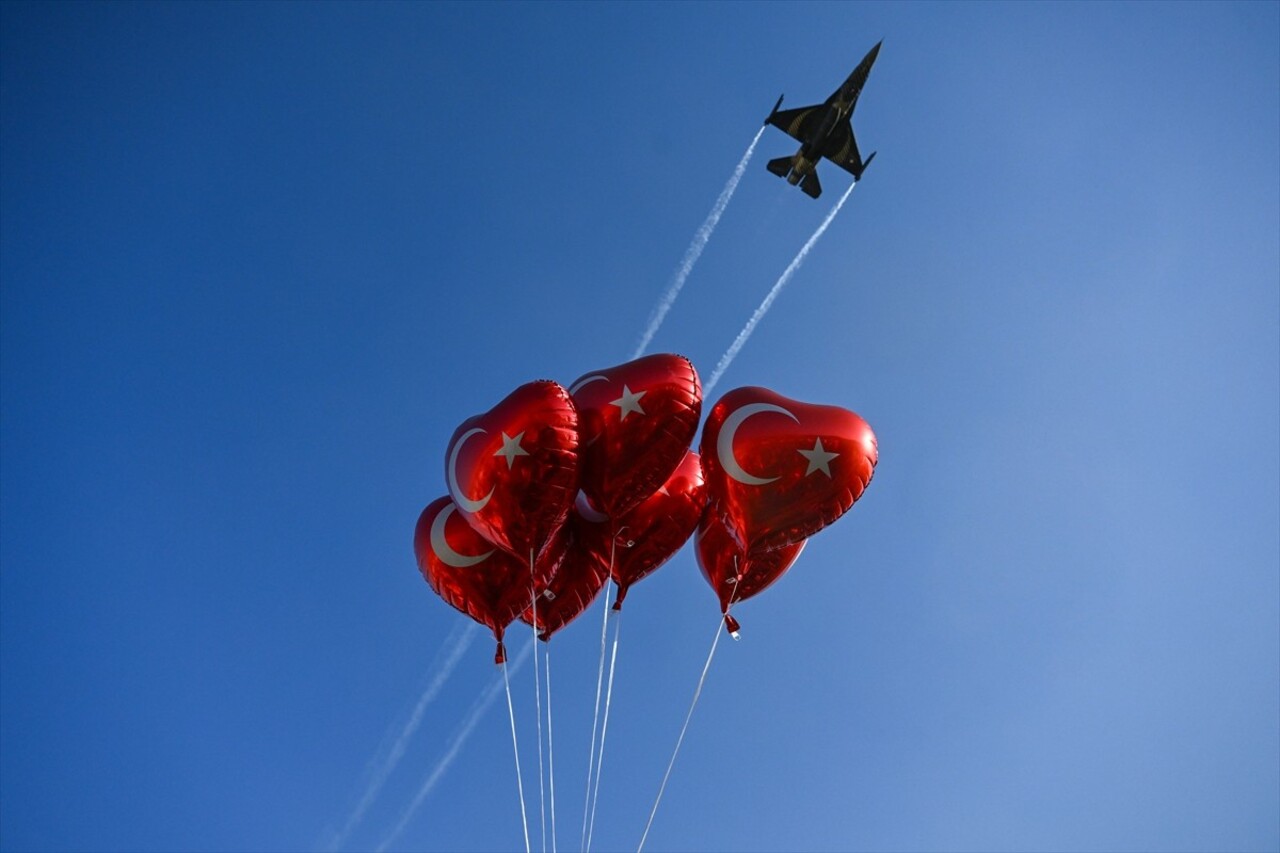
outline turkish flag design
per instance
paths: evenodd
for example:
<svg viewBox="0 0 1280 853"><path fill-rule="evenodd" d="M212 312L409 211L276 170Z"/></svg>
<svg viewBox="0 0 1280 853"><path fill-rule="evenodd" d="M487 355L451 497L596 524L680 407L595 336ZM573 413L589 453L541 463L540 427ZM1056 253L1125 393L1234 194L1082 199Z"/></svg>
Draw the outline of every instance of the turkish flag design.
<svg viewBox="0 0 1280 853"><path fill-rule="evenodd" d="M709 503L748 558L754 558L776 548L803 540L839 518L859 499L871 481L878 458L876 438L869 425L858 415L843 408L798 402L757 386L730 390L715 404L704 427L701 446Z"/></svg>
<svg viewBox="0 0 1280 853"><path fill-rule="evenodd" d="M503 656L502 643L505 628L531 603L535 588L540 595L563 558L563 549L549 548L537 562L532 573L527 563L498 549L472 529L461 517L454 502L449 497L441 497L427 506L419 516L414 535L414 550L420 572L433 590L448 604L491 629L499 644L498 663Z"/></svg>
<svg viewBox="0 0 1280 853"><path fill-rule="evenodd" d="M463 519L487 540L527 563L545 548L566 517L578 488L578 417L567 391L555 382L542 380L522 385L487 412L465 420L456 430L447 448L445 472L449 491Z"/></svg>
<svg viewBox="0 0 1280 853"><path fill-rule="evenodd" d="M678 355L654 354L613 367L587 373L569 386L580 417L581 488L595 507L615 519L631 510L659 489L683 459L695 436L701 414L701 385L696 371L688 359Z"/></svg>

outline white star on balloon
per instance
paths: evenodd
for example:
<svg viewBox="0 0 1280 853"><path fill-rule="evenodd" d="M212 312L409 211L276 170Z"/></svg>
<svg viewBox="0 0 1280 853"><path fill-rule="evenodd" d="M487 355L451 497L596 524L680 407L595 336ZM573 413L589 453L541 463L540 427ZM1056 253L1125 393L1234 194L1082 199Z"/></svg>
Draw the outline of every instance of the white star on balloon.
<svg viewBox="0 0 1280 853"><path fill-rule="evenodd" d="M816 438L813 449L801 449L797 451L808 459L808 466L805 473L806 476L820 470L830 478L831 474L829 464L831 460L839 456L839 453L826 451L820 438Z"/></svg>
<svg viewBox="0 0 1280 853"><path fill-rule="evenodd" d="M530 454L519 445L525 434L523 431L514 437L510 437L503 431L502 438L503 443L502 448L495 452L493 456L500 456L505 457L509 471L513 466L515 457L520 456L527 456Z"/></svg>
<svg viewBox="0 0 1280 853"><path fill-rule="evenodd" d="M611 401L611 405L618 406L621 411L620 420L624 420L629 413L634 412L641 414L646 414L644 410L639 403L640 398L647 392L643 391L633 393L625 383L623 393L617 400Z"/></svg>

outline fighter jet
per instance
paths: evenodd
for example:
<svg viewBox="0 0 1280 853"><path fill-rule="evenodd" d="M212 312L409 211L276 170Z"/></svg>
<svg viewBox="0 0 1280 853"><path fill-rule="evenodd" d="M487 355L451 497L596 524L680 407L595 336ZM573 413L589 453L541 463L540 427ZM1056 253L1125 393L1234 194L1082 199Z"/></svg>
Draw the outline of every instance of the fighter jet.
<svg viewBox="0 0 1280 853"><path fill-rule="evenodd" d="M766 165L769 171L788 180L791 185L799 184L804 192L816 200L822 192L816 172L817 161L824 157L852 174L856 183L875 155L874 151L865 161L861 159L851 124L851 117L864 84L882 44L877 42L841 86L823 104L780 111L782 95L763 124L775 126L802 143L795 155L772 160Z"/></svg>

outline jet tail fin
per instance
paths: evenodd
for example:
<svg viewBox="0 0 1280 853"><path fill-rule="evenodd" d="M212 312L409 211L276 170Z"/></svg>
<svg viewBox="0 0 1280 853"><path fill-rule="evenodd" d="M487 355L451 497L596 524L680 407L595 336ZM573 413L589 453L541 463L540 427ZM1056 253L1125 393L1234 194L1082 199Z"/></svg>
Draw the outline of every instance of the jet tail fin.
<svg viewBox="0 0 1280 853"><path fill-rule="evenodd" d="M860 180L862 175L875 157L877 152L873 152L862 163L858 173L857 180Z"/></svg>
<svg viewBox="0 0 1280 853"><path fill-rule="evenodd" d="M802 190L812 198L816 199L821 195L822 189L815 170L806 175L800 185Z"/></svg>
<svg viewBox="0 0 1280 853"><path fill-rule="evenodd" d="M770 160L767 164L768 171L780 177L785 178L791 170L792 161L792 157L782 157L776 159Z"/></svg>
<svg viewBox="0 0 1280 853"><path fill-rule="evenodd" d="M765 126L769 125L776 115L777 114L783 100L784 95L780 95L780 96L770 114L764 121Z"/></svg>

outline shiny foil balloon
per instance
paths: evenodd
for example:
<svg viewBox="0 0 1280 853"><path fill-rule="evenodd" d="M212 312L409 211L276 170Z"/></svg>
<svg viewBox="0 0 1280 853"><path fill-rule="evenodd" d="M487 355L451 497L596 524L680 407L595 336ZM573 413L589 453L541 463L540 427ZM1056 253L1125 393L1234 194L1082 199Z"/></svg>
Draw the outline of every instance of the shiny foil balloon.
<svg viewBox="0 0 1280 853"><path fill-rule="evenodd" d="M535 565L532 575L528 564L496 548L476 532L461 518L453 501L445 496L429 504L420 515L414 534L414 550L420 572L434 591L447 603L493 631L498 647L496 662L504 661L503 637L505 629L530 603L535 588L541 595L564 554L549 548Z"/></svg>
<svg viewBox="0 0 1280 853"><path fill-rule="evenodd" d="M715 404L704 428L701 443L709 503L748 557L757 557L772 549L803 540L840 517L858 500L871 480L878 458L876 437L864 419L843 408L802 403L757 386L730 390Z"/></svg>
<svg viewBox="0 0 1280 853"><path fill-rule="evenodd" d="M701 414L701 385L696 371L688 359L678 355L653 354L613 367L587 373L569 386L579 413L581 488L594 506L612 518L622 516L655 492L670 476L694 440Z"/></svg>
<svg viewBox="0 0 1280 853"><path fill-rule="evenodd" d="M572 510L562 530L566 544L563 558L548 586L546 595L538 599L536 606L536 627L539 638L545 641L584 612L600 593L609 579L608 556L585 546L578 529L582 519ZM527 624L535 625L535 607L529 606L518 617Z"/></svg>
<svg viewBox="0 0 1280 853"><path fill-rule="evenodd" d="M611 576L619 588L613 609L619 610L631 586L657 569L673 556L695 531L705 505L705 490L699 456L687 450L684 459L663 485L641 504L620 518L582 524L583 535L591 548L610 559L611 533L616 544L612 548Z"/></svg>
<svg viewBox="0 0 1280 853"><path fill-rule="evenodd" d="M753 558L746 557L722 520L709 508L695 536L695 547L698 564L704 577L715 592L720 602L721 612L727 615L733 604L756 595L774 583L789 569L804 548L806 540L780 547ZM729 623L731 631L737 632L736 622Z"/></svg>
<svg viewBox="0 0 1280 853"><path fill-rule="evenodd" d="M489 541L526 562L545 547L564 520L577 492L578 464L577 413L567 391L555 382L542 380L520 386L489 411L465 420L456 430L447 448L445 472L450 494L466 522Z"/></svg>

